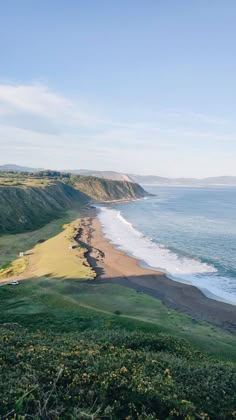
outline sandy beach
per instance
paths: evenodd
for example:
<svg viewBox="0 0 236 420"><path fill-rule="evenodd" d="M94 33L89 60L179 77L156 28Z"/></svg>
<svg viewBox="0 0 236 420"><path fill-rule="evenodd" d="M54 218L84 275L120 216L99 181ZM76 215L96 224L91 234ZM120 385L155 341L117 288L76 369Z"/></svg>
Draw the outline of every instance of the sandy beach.
<svg viewBox="0 0 236 420"><path fill-rule="evenodd" d="M200 290L193 286L180 283L169 279L164 273L141 267L136 259L117 249L104 237L101 225L96 215L96 209L88 208L82 212L81 226L77 240L83 244L87 249L86 256L88 262L97 273L96 282L108 282L121 285L149 295L160 300L166 305L171 307L177 310L188 314L193 318L197 320L204 320L231 332L236 332L236 307L232 305L210 299L203 294Z"/></svg>

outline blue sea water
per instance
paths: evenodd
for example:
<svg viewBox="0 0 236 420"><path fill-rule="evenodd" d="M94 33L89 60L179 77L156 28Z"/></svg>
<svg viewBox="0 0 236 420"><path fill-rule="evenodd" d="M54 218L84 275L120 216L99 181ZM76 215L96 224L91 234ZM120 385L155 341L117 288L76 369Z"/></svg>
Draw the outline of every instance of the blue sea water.
<svg viewBox="0 0 236 420"><path fill-rule="evenodd" d="M99 216L105 235L113 244L139 259L142 263L155 269L162 269L174 280L192 284L199 288L208 296L212 298L229 302L236 305L236 187L212 187L208 188L174 187L144 187L156 196L132 202L109 204L100 208Z"/></svg>

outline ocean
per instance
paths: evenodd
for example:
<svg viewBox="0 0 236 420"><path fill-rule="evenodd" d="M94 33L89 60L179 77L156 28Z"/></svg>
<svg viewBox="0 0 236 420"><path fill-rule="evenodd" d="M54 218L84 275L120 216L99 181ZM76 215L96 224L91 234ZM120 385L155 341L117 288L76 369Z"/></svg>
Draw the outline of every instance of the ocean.
<svg viewBox="0 0 236 420"><path fill-rule="evenodd" d="M117 247L125 251L139 260L141 265L163 271L173 280L194 285L200 289L204 294L211 298L224 301L236 305L236 187L211 187L207 188L199 187L145 187L146 190L156 196L130 202L108 204L100 206L99 217L105 236Z"/></svg>

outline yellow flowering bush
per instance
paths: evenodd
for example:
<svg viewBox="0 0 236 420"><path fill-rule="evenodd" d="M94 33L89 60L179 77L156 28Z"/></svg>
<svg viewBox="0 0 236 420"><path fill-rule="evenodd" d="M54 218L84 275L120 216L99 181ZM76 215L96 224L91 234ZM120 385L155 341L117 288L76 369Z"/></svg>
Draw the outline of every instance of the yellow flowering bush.
<svg viewBox="0 0 236 420"><path fill-rule="evenodd" d="M35 333L19 327L12 330L5 326L0 327L0 419L11 413L11 418L23 416L27 418L50 419L62 418L147 419L229 419L235 417L236 387L236 369L233 363L214 362L198 355L187 343L168 336L138 332L96 330L74 333L63 333L57 334L45 331Z"/></svg>

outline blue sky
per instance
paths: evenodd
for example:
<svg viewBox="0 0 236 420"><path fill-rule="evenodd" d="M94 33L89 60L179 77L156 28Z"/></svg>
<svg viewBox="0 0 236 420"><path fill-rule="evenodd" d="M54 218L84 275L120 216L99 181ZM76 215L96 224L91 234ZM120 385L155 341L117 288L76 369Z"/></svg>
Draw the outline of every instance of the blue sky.
<svg viewBox="0 0 236 420"><path fill-rule="evenodd" d="M169 176L193 176L236 175L235 157L236 153L236 31L235 27L236 5L235 0L185 0L119 0L39 0L10 1L0 4L0 164L15 163L31 166L57 168L84 168Z"/></svg>

